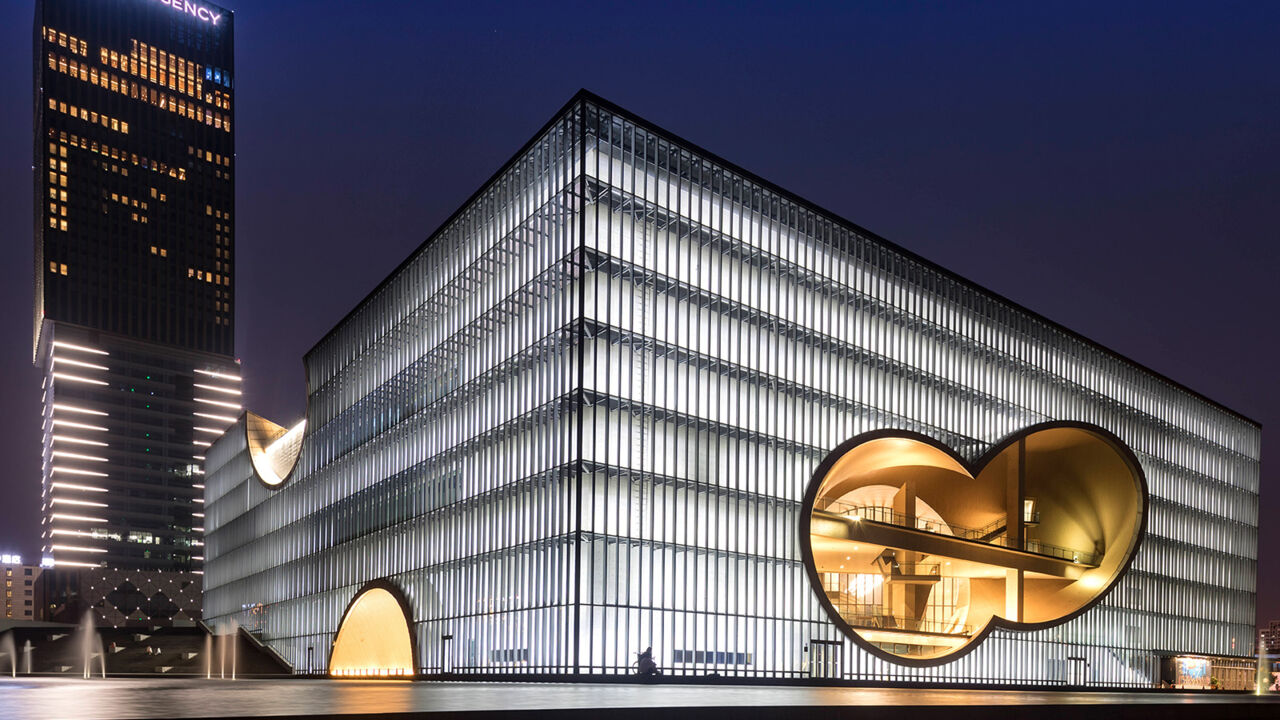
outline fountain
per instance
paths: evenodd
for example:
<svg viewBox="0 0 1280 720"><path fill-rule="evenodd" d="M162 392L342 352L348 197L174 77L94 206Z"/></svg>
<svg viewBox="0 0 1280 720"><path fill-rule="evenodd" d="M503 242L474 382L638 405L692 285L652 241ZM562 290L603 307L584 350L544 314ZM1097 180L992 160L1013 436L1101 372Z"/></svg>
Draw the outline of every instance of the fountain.
<svg viewBox="0 0 1280 720"><path fill-rule="evenodd" d="M105 679L105 655L100 636L96 631L92 609L86 611L81 624L77 632L79 636L79 642L83 664L83 678L88 679L92 677L91 666L92 659L96 656L100 662L100 676Z"/></svg>
<svg viewBox="0 0 1280 720"><path fill-rule="evenodd" d="M206 668L206 679L212 679L212 673L213 637L212 632L208 632L205 637L204 648L204 653Z"/></svg>
<svg viewBox="0 0 1280 720"><path fill-rule="evenodd" d="M23 650L25 673L29 676L32 672L32 657L33 647L29 639L24 643Z"/></svg>
<svg viewBox="0 0 1280 720"><path fill-rule="evenodd" d="M230 639L232 646L231 675L231 679L235 681L236 675L236 666L238 642L238 625L234 618L229 621L231 626Z"/></svg>
<svg viewBox="0 0 1280 720"><path fill-rule="evenodd" d="M11 631L0 637L0 657L7 657L9 662L12 677L16 677L16 651L14 637L15 633Z"/></svg>
<svg viewBox="0 0 1280 720"><path fill-rule="evenodd" d="M227 623L222 626L218 638L218 649L220 668L220 678L227 679L228 666L228 646L230 646L230 679L234 680L236 676L236 661L238 626L234 619L230 619Z"/></svg>

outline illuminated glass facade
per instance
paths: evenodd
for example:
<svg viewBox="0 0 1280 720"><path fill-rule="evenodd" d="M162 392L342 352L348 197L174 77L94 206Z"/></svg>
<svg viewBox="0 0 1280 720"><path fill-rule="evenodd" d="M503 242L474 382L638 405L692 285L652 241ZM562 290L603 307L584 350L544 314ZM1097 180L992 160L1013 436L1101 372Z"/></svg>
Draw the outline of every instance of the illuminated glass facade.
<svg viewBox="0 0 1280 720"><path fill-rule="evenodd" d="M456 214L307 354L308 402L305 423L287 429L248 415L208 451L206 618L252 627L300 670L322 671L345 611L368 582L385 582L401 591L412 623L416 673L607 675L634 672L635 655L650 646L663 673L681 675L1151 686L1160 682L1161 658L1170 655L1246 656L1253 634L1259 425L805 202L587 93L580 94ZM918 433L972 462L1014 433L1052 420L1095 425L1133 453L1145 477L1144 528L1130 567L1101 599L1067 622L1039 630L996 629L970 653L933 665L913 667L868 651L835 626L806 574L801 535L802 500L822 461L846 441L876 429Z"/></svg>
<svg viewBox="0 0 1280 720"><path fill-rule="evenodd" d="M44 561L63 566L197 571L202 564L203 499L199 465L206 447L239 413L238 365L234 359L234 245L233 14L206 2L167 3L156 0L39 0L33 26L36 125L33 166L35 171L34 363L43 371L42 509Z"/></svg>

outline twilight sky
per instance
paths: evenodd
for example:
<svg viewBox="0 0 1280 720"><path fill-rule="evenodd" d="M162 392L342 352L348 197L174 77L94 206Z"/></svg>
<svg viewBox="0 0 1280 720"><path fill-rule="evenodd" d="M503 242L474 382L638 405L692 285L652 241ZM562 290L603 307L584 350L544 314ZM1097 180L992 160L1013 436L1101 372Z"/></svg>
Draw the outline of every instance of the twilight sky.
<svg viewBox="0 0 1280 720"><path fill-rule="evenodd" d="M1278 285L1280 281L1280 3L1051 3L815 3L803 11L744 2L702 3L693 8L655 3L550 3L280 2L226 0L237 16L237 335L248 407L290 425L305 408L301 356L527 140L577 89L584 87L790 190L1263 423L1265 459L1280 453ZM31 1L0 0L0 308L0 498L0 551L39 557L39 376L31 364ZM1258 613L1261 623L1280 618L1280 477L1272 464L1263 466Z"/></svg>

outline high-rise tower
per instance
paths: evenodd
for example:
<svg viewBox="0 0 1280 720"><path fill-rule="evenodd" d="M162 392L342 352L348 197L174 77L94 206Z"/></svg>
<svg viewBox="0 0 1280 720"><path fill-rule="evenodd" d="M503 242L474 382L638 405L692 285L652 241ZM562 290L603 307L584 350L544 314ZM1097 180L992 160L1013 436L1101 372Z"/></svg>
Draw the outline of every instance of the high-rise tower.
<svg viewBox="0 0 1280 720"><path fill-rule="evenodd" d="M203 524L201 463L204 449L240 411L239 369L234 357L234 104L232 12L202 0L37 0L35 20L35 249L34 360L43 371L43 553L57 565L197 570L201 565Z"/></svg>

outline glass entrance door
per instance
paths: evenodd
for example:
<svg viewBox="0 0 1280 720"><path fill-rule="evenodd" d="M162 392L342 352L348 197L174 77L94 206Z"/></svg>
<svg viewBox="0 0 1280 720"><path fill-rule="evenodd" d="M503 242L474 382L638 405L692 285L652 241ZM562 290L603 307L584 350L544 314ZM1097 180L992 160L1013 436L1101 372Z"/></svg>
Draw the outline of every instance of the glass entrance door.
<svg viewBox="0 0 1280 720"><path fill-rule="evenodd" d="M832 641L820 640L810 640L810 660L809 664L810 676L814 678L823 678L836 679L841 676L841 643Z"/></svg>
<svg viewBox="0 0 1280 720"><path fill-rule="evenodd" d="M1082 686L1086 684L1086 679L1087 663L1084 657L1067 657L1068 675L1068 684L1074 686Z"/></svg>

